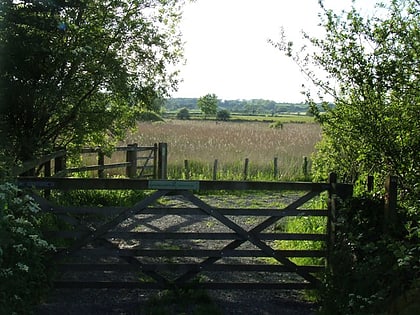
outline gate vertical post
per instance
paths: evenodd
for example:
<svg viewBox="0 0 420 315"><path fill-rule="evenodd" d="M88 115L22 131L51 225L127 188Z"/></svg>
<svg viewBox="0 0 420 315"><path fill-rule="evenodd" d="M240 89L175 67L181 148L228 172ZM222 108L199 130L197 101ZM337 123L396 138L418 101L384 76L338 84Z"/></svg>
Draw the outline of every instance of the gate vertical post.
<svg viewBox="0 0 420 315"><path fill-rule="evenodd" d="M330 187L328 193L328 208L327 231L327 267L329 272L333 274L332 253L335 241L335 232L336 214L337 192L337 173L330 173L329 178L329 183Z"/></svg>
<svg viewBox="0 0 420 315"><path fill-rule="evenodd" d="M43 164L44 170L44 177L51 177L51 160L50 160ZM44 192L44 197L49 197L51 193L51 191L49 189L45 189Z"/></svg>
<svg viewBox="0 0 420 315"><path fill-rule="evenodd" d="M158 144L156 143L154 143L153 150L153 179L157 179L158 177Z"/></svg>
<svg viewBox="0 0 420 315"><path fill-rule="evenodd" d="M104 154L101 149L99 149L97 159L99 168L98 171L98 178L104 178L104 169L103 169L105 162L105 158Z"/></svg>
<svg viewBox="0 0 420 315"><path fill-rule="evenodd" d="M65 170L66 168L66 156L64 153L64 155L56 157L54 160L54 173L56 174L60 172Z"/></svg>
<svg viewBox="0 0 420 315"><path fill-rule="evenodd" d="M51 161L52 160L48 161L43 164L44 172L44 177L51 177Z"/></svg>
<svg viewBox="0 0 420 315"><path fill-rule="evenodd" d="M159 143L158 146L158 179L167 179L167 143Z"/></svg>
<svg viewBox="0 0 420 315"><path fill-rule="evenodd" d="M137 143L133 143L135 144L129 144L127 145L128 149L126 153L126 162L127 162L131 163L126 167L126 176L130 178L132 178L136 177L137 173Z"/></svg>

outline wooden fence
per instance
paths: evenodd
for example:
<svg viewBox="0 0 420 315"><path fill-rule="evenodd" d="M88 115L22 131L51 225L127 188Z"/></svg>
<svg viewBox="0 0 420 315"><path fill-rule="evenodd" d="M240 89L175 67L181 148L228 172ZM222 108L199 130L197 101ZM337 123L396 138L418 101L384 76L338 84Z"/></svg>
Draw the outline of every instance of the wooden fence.
<svg viewBox="0 0 420 315"><path fill-rule="evenodd" d="M64 177L70 174L85 172L97 172L98 178L105 178L105 170L121 168L125 168L125 175L129 178L142 178L167 179L167 143L160 143L153 146L139 146L136 144L130 144L125 147L116 147L114 153L121 152L125 152L125 161L121 161L110 163L105 163L105 153L99 148L85 148L81 150L80 154L84 155L91 154L95 154L97 163L94 165L87 165L80 167L67 167L66 159L67 153L65 150L60 150L36 160L23 163L23 165L14 168L12 172L17 176L37 176L42 175L45 177Z"/></svg>
<svg viewBox="0 0 420 315"><path fill-rule="evenodd" d="M302 171L301 176L306 180L310 179L309 178L309 163L308 158L305 156L303 156ZM249 162L250 162L249 158L245 158L243 166L242 179L247 181L249 178ZM273 162L273 166L271 175L273 179L277 179L279 175L278 158L274 156ZM212 180L218 180L219 164L219 160L215 159L212 166ZM184 171L185 179L189 180L191 176L190 160L184 159ZM298 174L295 175L299 176Z"/></svg>
<svg viewBox="0 0 420 315"><path fill-rule="evenodd" d="M66 222L65 227L50 232L49 236L59 247L54 259L58 266L59 277L55 281L55 287L92 288L143 288L162 289L186 287L197 287L211 289L305 289L318 287L328 254L329 241L333 241L335 201L338 197L346 198L352 195L352 186L337 183L332 175L330 183L233 181L187 181L169 180L50 178L22 177L17 180L21 188L37 190L47 189L54 190L135 190L144 191L145 197L129 207L93 207L59 206L35 193L34 197L44 211ZM285 220L302 218L325 217L325 230L331 233L311 233L283 232L277 228ZM285 249L278 245L285 241L295 244L302 242L323 242L322 249ZM327 191L330 200L328 208L307 209L308 202ZM295 257L313 257L322 259L319 264L297 264ZM242 198L249 192L253 198L233 203L234 199ZM213 199L208 196L217 191ZM245 277L235 276L245 272ZM222 190L227 198L221 197Z"/></svg>

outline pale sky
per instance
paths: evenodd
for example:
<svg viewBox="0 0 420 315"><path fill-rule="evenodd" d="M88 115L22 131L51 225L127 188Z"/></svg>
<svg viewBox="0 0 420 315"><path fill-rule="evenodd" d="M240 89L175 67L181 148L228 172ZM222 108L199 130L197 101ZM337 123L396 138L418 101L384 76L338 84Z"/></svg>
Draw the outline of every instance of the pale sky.
<svg viewBox="0 0 420 315"><path fill-rule="evenodd" d="M184 81L180 83L178 91L173 93L172 97L200 97L210 93L216 94L219 99L267 99L279 102L304 102L304 96L300 94L302 83L308 83L294 63L273 46L267 42L268 39L279 40L281 27L283 27L288 38L298 44L302 37L301 30L317 36L322 34L322 29L317 26L319 22L318 14L319 10L318 0L196 0L196 2L186 4L181 25L185 47L186 66L181 66L180 76ZM326 6L338 12L344 9L350 8L351 0L325 0ZM376 0L360 0L356 3L363 2L363 6L372 8Z"/></svg>

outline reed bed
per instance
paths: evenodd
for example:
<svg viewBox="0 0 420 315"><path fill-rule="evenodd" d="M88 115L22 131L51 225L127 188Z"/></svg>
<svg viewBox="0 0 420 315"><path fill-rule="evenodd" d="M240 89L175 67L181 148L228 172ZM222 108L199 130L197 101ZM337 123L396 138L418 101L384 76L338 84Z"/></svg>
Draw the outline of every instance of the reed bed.
<svg viewBox="0 0 420 315"><path fill-rule="evenodd" d="M273 178L274 158L278 161L278 179L285 180L302 178L303 157L310 157L314 150L314 146L321 139L321 131L319 125L312 123L285 123L282 128L270 128L270 124L266 122L221 122L197 120L186 121L180 120L170 120L170 121L154 123L148 122L138 123L136 131L129 134L123 145L137 142L139 146L149 146L155 143L164 142L168 143L168 177L173 178L186 178L211 179L213 170L214 160L218 160L218 179L243 179L244 161L249 158L249 172L248 179L256 179L261 180ZM189 174L185 171L185 160L188 160Z"/></svg>

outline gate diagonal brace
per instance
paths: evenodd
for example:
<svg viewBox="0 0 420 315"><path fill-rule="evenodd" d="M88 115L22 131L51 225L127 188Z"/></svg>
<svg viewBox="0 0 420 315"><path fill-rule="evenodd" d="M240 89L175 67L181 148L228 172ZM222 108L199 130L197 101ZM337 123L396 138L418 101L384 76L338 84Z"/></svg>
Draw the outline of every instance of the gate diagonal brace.
<svg viewBox="0 0 420 315"><path fill-rule="evenodd" d="M143 263L138 259L134 257L130 256L118 256L118 258L128 263L129 264L134 265L139 268L139 272L140 271L146 275L151 277L153 279L160 285L162 289L169 287L170 283L170 281L162 276L160 274L153 270L143 270ZM119 247L115 244L106 239L104 239L105 244L110 247L113 248L117 248Z"/></svg>
<svg viewBox="0 0 420 315"><path fill-rule="evenodd" d="M138 267L140 271L154 279L162 288L168 287L170 283L169 280L163 277L155 271L149 270L143 270L143 265L137 258L129 256L118 256L118 258L130 264L134 265ZM45 199L37 195L32 196L36 202L40 205L42 210L46 212L54 211L55 206ZM90 242L92 240L89 236L96 232L94 229L84 225L79 222L79 220L74 219L78 225L79 229L83 230L87 233L81 238L85 239L88 238ZM105 246L112 248L118 248L117 245L104 238L99 239L99 234L95 239L103 242ZM129 211L134 209L130 208L128 210L124 210L119 214L126 213ZM133 207L140 208L140 203L138 203ZM59 252L54 258L63 258L64 256L59 257ZM147 207L147 205L142 208L143 209ZM71 253L70 252L65 254L67 255ZM120 220L117 224L121 222ZM159 197L155 199L159 199ZM150 203L154 201L152 200Z"/></svg>
<svg viewBox="0 0 420 315"><path fill-rule="evenodd" d="M299 275L309 282L318 286L320 282L318 279L307 272L300 270L298 266L286 257L280 254L258 238L257 234L264 230L264 229L278 221L282 217L271 217L249 231L248 232L238 225L223 215L213 207L209 205L197 197L190 191L182 191L181 194L186 198L205 212L213 217L237 233L242 239L233 241L220 250L218 257L210 257L204 261L199 266L198 271L191 271L186 273L175 280L178 283L184 282L192 278L206 267L223 258L223 253L229 250L233 250L245 242L249 241L260 249L266 254L274 258L281 263L291 271ZM283 210L295 210L301 205L310 200L320 193L315 191L310 191L310 192L298 199Z"/></svg>
<svg viewBox="0 0 420 315"><path fill-rule="evenodd" d="M117 215L114 219L104 224L78 240L74 244L68 248L56 254L57 259L63 258L79 249L88 243L98 239L105 234L111 229L117 226L117 225L131 216L139 213L146 208L152 203L168 193L168 190L159 190L144 199L133 206L124 210Z"/></svg>

